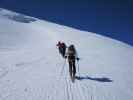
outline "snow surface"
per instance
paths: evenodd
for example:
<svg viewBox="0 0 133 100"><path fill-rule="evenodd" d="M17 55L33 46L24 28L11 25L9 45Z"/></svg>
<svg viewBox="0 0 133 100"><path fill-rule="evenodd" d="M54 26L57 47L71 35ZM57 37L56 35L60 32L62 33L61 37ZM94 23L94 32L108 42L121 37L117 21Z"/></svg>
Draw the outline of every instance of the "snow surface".
<svg viewBox="0 0 133 100"><path fill-rule="evenodd" d="M94 33L82 31L67 27L30 17L15 13L1 8L0 11L0 100L133 100L133 60L133 47L118 41ZM78 54L81 59L79 63L79 72L77 69L77 78L73 84L69 77L68 68L68 64L59 54L57 49L56 44L58 40L64 41L68 45L73 44L77 47ZM62 69L64 64L64 70Z"/></svg>

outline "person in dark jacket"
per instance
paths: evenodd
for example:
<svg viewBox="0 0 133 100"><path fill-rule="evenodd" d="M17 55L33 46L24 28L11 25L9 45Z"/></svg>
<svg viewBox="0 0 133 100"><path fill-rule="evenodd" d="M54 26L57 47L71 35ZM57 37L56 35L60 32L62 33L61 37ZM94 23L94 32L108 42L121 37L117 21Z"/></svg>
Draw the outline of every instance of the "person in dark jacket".
<svg viewBox="0 0 133 100"><path fill-rule="evenodd" d="M67 46L66 45L64 42L60 42L60 40L56 46L58 47L59 51L59 52L62 56L64 59L65 55Z"/></svg>
<svg viewBox="0 0 133 100"><path fill-rule="evenodd" d="M75 45L70 45L68 48L67 52L66 53L65 58L69 59L68 60L69 66L69 73L72 80L74 80L75 79L76 69L75 61L80 59L78 58L76 50L74 46Z"/></svg>

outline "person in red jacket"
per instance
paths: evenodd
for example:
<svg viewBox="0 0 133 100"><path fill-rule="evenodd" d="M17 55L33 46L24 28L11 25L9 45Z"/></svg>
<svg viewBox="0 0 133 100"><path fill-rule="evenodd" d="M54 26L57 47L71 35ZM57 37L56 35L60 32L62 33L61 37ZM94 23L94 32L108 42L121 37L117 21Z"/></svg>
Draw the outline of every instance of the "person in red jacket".
<svg viewBox="0 0 133 100"><path fill-rule="evenodd" d="M57 45L56 44L57 48L58 46L59 52L62 56L64 59L65 55L67 46L66 45L64 42L59 41Z"/></svg>

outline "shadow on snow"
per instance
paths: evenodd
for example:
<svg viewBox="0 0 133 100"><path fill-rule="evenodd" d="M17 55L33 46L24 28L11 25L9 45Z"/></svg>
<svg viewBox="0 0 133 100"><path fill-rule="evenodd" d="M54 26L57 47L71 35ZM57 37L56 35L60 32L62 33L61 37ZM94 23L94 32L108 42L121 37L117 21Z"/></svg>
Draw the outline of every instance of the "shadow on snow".
<svg viewBox="0 0 133 100"><path fill-rule="evenodd" d="M99 82L112 82L114 81L109 78L105 77L103 77L99 78L101 77L95 77L83 76L76 76L76 79L79 80L91 80Z"/></svg>

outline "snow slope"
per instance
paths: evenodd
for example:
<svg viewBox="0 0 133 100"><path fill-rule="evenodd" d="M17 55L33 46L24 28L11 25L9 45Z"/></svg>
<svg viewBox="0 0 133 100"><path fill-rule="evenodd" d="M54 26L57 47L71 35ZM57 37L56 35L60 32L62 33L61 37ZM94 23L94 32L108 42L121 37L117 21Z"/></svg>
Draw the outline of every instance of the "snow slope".
<svg viewBox="0 0 133 100"><path fill-rule="evenodd" d="M0 11L0 100L132 100L133 96L133 60L133 47L118 41L89 32L85 32L64 26L59 25L45 21L12 12L1 8ZM65 61L58 53L58 49L56 48L56 44L58 40L66 41L67 45L73 44L77 47L78 54L81 59L79 63L79 72L77 69L77 78L74 84L70 80L68 72L68 65ZM64 70L62 69L64 65Z"/></svg>

